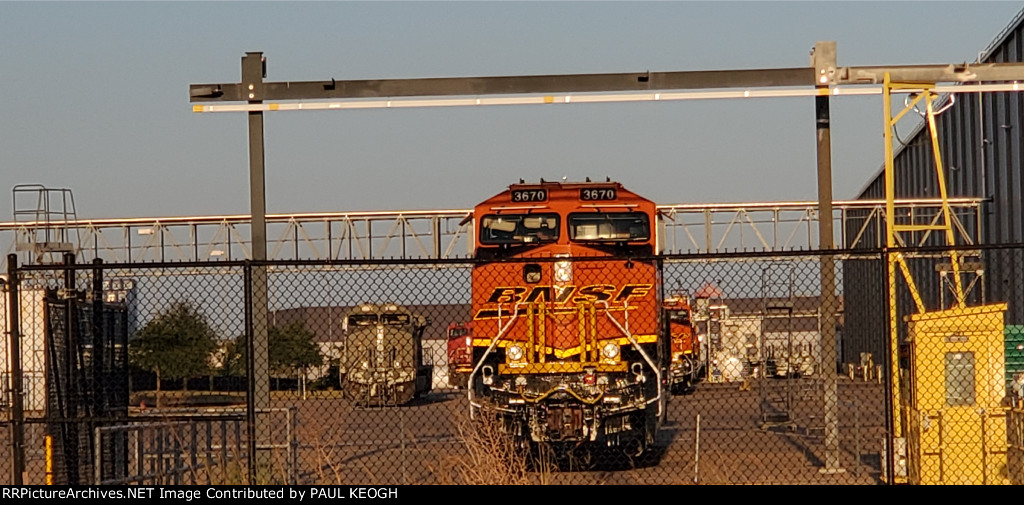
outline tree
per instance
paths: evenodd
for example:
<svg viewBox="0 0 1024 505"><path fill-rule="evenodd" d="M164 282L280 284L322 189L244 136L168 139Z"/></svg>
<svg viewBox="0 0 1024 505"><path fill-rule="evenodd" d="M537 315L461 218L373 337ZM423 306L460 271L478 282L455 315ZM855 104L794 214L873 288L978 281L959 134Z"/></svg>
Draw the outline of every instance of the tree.
<svg viewBox="0 0 1024 505"><path fill-rule="evenodd" d="M268 335L270 351L269 365L273 373L288 375L302 371L310 367L323 365L324 357L316 343L314 333L307 329L303 322L294 322L280 328L272 327Z"/></svg>
<svg viewBox="0 0 1024 505"><path fill-rule="evenodd" d="M129 358L132 364L156 374L156 405L161 406L161 382L162 378L181 379L207 374L209 370L209 358L217 346L216 334L200 311L188 302L176 302L165 311L161 312L135 335L129 344Z"/></svg>
<svg viewBox="0 0 1024 505"><path fill-rule="evenodd" d="M268 329L269 360L269 367L272 374L279 376L292 376L310 367L323 365L324 357L315 341L315 334L304 326L303 322L293 322L282 327L273 326ZM246 370L246 346L244 337L237 337L228 345L225 361L225 370L228 374L237 375L244 375Z"/></svg>

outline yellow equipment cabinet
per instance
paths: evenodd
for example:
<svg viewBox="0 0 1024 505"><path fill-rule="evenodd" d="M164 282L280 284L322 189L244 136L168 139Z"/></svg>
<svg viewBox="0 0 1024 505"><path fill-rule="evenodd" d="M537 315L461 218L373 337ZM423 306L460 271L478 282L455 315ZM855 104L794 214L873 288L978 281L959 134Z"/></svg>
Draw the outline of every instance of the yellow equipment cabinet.
<svg viewBox="0 0 1024 505"><path fill-rule="evenodd" d="M1006 409L1002 404L1005 394L1003 338L1005 303L973 307L957 307L947 310L916 314L908 317L910 368L909 394L903 397L902 408L908 424L908 475L910 484L1008 484L1007 464Z"/></svg>

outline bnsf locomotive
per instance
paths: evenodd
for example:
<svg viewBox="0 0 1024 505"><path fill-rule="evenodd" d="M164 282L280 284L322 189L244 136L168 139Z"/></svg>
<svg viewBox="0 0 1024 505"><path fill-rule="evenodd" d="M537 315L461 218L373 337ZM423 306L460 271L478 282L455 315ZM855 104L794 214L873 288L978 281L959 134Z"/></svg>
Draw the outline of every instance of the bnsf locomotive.
<svg viewBox="0 0 1024 505"><path fill-rule="evenodd" d="M427 319L397 305L362 304L346 314L343 321L345 343L341 369L343 394L358 405L401 405L430 391L432 380L432 367L423 363L422 337L425 329L429 323Z"/></svg>
<svg viewBox="0 0 1024 505"><path fill-rule="evenodd" d="M447 334L448 378L449 386L457 388L466 388L469 375L473 368L472 337L471 323L452 323L448 326Z"/></svg>
<svg viewBox="0 0 1024 505"><path fill-rule="evenodd" d="M703 360L699 340L692 321L691 305L688 298L684 295L678 295L667 298L664 303L665 316L669 323L671 342L671 362L669 378L669 383L673 393L683 393L692 392L700 378L700 374L703 369Z"/></svg>
<svg viewBox="0 0 1024 505"><path fill-rule="evenodd" d="M612 182L542 182L538 184L517 184L474 207L476 263L472 272L472 323L473 367L468 394L473 413L490 412L503 419L505 428L524 443L545 443L560 447L603 445L623 448L627 453L638 454L652 443L665 413L670 352L667 323L663 322L660 271L654 255L657 249L655 204Z"/></svg>

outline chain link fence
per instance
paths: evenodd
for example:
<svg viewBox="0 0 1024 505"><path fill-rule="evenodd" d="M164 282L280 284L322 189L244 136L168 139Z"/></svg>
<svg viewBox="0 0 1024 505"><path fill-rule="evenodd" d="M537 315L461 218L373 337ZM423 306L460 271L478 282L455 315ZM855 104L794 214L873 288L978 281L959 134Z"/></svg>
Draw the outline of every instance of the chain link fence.
<svg viewBox="0 0 1024 505"><path fill-rule="evenodd" d="M686 255L610 260L584 259L477 263L472 260L428 261L106 264L13 267L4 291L5 348L0 352L0 443L12 457L0 459L0 484L148 484L734 484L1021 483L1024 306L1019 247L977 248L958 261L959 293L947 250L904 250L917 291L901 278L889 290L889 259L882 251L772 254ZM669 311L668 300L686 299L685 318ZM822 292L822 264L836 285L834 293ZM676 344L681 334L693 335L692 344ZM19 359L12 354L11 340L17 338ZM894 358L902 372L888 370Z"/></svg>

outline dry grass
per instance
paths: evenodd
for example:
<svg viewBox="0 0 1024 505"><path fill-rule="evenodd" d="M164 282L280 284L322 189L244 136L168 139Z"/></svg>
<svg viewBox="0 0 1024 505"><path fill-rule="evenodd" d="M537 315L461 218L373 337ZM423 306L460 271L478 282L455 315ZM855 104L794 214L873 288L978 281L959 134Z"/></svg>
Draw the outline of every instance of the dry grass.
<svg viewBox="0 0 1024 505"><path fill-rule="evenodd" d="M386 476L381 475L371 465L367 465L365 459L357 455L358 448L347 442L341 431L344 427L334 424L327 425L314 422L306 422L300 419L297 428L297 439L311 442L297 463L301 470L297 469L296 477L299 481L291 484L346 485L389 482Z"/></svg>
<svg viewBox="0 0 1024 505"><path fill-rule="evenodd" d="M318 484L326 484L341 485L346 483L343 477L345 473L342 465L340 461L342 457L336 440L323 440L321 436L317 433L311 437L314 442L313 453L313 470Z"/></svg>
<svg viewBox="0 0 1024 505"><path fill-rule="evenodd" d="M551 472L554 467L552 451L543 445L533 455L528 447L524 447L511 435L504 432L501 419L493 413L482 410L477 412L477 421L467 420L458 425L458 439L464 452L457 455L448 455L440 458L435 469L438 483L444 485L534 485L551 483Z"/></svg>
<svg viewBox="0 0 1024 505"><path fill-rule="evenodd" d="M243 485L248 483L248 477L246 468L237 460L225 461L218 455L216 458L206 460L206 467L208 474L209 483L213 485Z"/></svg>

